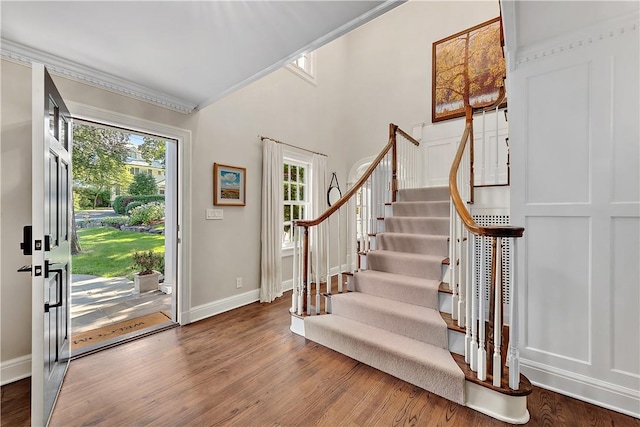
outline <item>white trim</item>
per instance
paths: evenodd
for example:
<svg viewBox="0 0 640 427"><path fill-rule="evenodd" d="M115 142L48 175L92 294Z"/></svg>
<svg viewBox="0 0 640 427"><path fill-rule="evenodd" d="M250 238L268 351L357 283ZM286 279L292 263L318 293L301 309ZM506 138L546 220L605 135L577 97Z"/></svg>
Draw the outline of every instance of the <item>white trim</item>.
<svg viewBox="0 0 640 427"><path fill-rule="evenodd" d="M299 317L295 315L291 314L291 323L290 328L291 332L292 332L305 338L304 318Z"/></svg>
<svg viewBox="0 0 640 427"><path fill-rule="evenodd" d="M0 385L4 386L5 385L31 376L31 353L26 355L22 356L0 363Z"/></svg>
<svg viewBox="0 0 640 427"><path fill-rule="evenodd" d="M197 104L193 102L167 94L83 65L75 62L60 58L39 50L5 39L0 39L0 56L4 59L20 64L30 66L32 62L43 63L51 73L113 92L186 114L190 113L197 108Z"/></svg>
<svg viewBox="0 0 640 427"><path fill-rule="evenodd" d="M596 45L600 42L613 38L634 35L638 38L639 20L640 14L637 11L617 18L610 19L569 34L564 34L546 41L533 45L517 52L512 68L525 63L580 49L586 46Z"/></svg>
<svg viewBox="0 0 640 427"><path fill-rule="evenodd" d="M177 245L178 264L177 269L178 285L174 292L177 298L177 322L182 325L189 323L189 316L191 305L191 284L190 280L191 264L191 179L191 131L184 129L87 105L70 101L66 103L73 117L88 120L101 122L109 125L127 128L133 130L153 134L178 141L178 180L180 184L177 203L179 207L177 220L180 227L179 238L181 242Z"/></svg>
<svg viewBox="0 0 640 427"><path fill-rule="evenodd" d="M530 360L520 358L520 364L521 372L529 378L532 384L567 396L635 417L640 419L640 391L631 389L614 384Z"/></svg>
<svg viewBox="0 0 640 427"><path fill-rule="evenodd" d="M282 282L282 291L285 292L293 289L293 279L289 279L287 280Z"/></svg>
<svg viewBox="0 0 640 427"><path fill-rule="evenodd" d="M236 295L198 306L192 308L189 313L189 323L197 321L225 312L247 305L260 300L260 289L254 289L254 290L246 292L242 294Z"/></svg>
<svg viewBox="0 0 640 427"><path fill-rule="evenodd" d="M513 424L525 424L530 420L530 415L527 409L527 396L512 396L504 394L482 386L469 381L465 381L465 406L499 420Z"/></svg>

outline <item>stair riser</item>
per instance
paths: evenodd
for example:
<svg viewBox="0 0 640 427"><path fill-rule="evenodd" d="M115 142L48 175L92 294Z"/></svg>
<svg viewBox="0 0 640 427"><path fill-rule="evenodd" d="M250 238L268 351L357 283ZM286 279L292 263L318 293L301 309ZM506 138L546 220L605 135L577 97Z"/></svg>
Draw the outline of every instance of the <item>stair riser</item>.
<svg viewBox="0 0 640 427"><path fill-rule="evenodd" d="M372 309L368 306L355 303L352 300L347 302L342 299L334 296L331 303L332 309L332 314L348 318L420 341L429 344L442 348L447 348L447 337L446 330L440 330L441 324L438 322L429 323L429 319L423 319L401 314Z"/></svg>
<svg viewBox="0 0 640 427"><path fill-rule="evenodd" d="M378 234L376 237L376 247L382 250L421 254L432 255L441 255L446 258L448 252L448 241L444 238L434 238L418 235L400 235Z"/></svg>
<svg viewBox="0 0 640 427"><path fill-rule="evenodd" d="M452 313L452 294L442 292L438 292L438 301L439 311L442 312L450 314Z"/></svg>
<svg viewBox="0 0 640 427"><path fill-rule="evenodd" d="M446 201L450 200L449 191L448 187L432 187L430 188L408 189L403 189L398 191L397 201Z"/></svg>
<svg viewBox="0 0 640 427"><path fill-rule="evenodd" d="M415 234L448 236L449 232L449 218L427 218L405 217L392 217L385 219L385 231L390 232Z"/></svg>
<svg viewBox="0 0 640 427"><path fill-rule="evenodd" d="M393 205L392 213L394 217L449 217L450 206L449 202L401 202Z"/></svg>
<svg viewBox="0 0 640 427"><path fill-rule="evenodd" d="M368 269L409 276L434 280L442 280L442 266L441 262L418 259L411 259L400 262L395 258L382 255L372 251L368 256L367 263Z"/></svg>
<svg viewBox="0 0 640 427"><path fill-rule="evenodd" d="M355 277L355 291L390 299L433 309L438 309L438 302L434 297L434 292L422 287L414 286L400 282L392 283L386 281L368 277L363 278L358 273Z"/></svg>

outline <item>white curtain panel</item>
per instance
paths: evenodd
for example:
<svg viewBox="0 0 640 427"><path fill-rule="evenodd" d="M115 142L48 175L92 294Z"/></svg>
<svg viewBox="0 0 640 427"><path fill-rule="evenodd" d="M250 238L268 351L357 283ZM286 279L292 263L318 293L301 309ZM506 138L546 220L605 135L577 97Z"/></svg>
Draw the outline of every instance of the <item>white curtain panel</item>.
<svg viewBox="0 0 640 427"><path fill-rule="evenodd" d="M329 178L327 175L327 157L323 155L314 154L312 158L312 163L311 167L312 171L312 219L319 217L329 207L327 201L328 182ZM313 274L319 273L319 277L323 282L326 278L326 267L327 243L325 238L324 227L328 227L327 220L322 224L312 228L311 233L312 269ZM315 277L311 280L316 281Z"/></svg>
<svg viewBox="0 0 640 427"><path fill-rule="evenodd" d="M282 255L283 211L282 203L283 197L283 158L281 145L270 140L263 140L262 204L261 235L261 277L260 302L271 302L282 295Z"/></svg>

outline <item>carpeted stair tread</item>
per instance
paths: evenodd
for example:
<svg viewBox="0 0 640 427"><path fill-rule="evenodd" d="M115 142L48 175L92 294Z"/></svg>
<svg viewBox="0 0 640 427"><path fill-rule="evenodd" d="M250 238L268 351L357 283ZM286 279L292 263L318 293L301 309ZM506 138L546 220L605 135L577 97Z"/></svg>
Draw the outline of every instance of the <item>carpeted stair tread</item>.
<svg viewBox="0 0 640 427"><path fill-rule="evenodd" d="M351 319L334 314L305 317L305 338L332 349L373 367L464 406L465 376L447 350Z"/></svg>
<svg viewBox="0 0 640 427"><path fill-rule="evenodd" d="M427 279L438 280L442 280L442 261L447 257L440 255L427 255L381 250L376 250L367 253L367 270L374 270Z"/></svg>
<svg viewBox="0 0 640 427"><path fill-rule="evenodd" d="M450 205L450 201L411 201L407 202L397 202L392 204L393 217L425 217L429 216L434 217L449 217Z"/></svg>
<svg viewBox="0 0 640 427"><path fill-rule="evenodd" d="M376 249L382 250L431 255L438 255L447 256L448 252L448 235L426 235L402 233L390 232L376 234Z"/></svg>
<svg viewBox="0 0 640 427"><path fill-rule="evenodd" d="M448 186L444 186L442 187L428 187L420 188L402 189L398 191L397 200L401 202L410 201L450 201L450 195Z"/></svg>
<svg viewBox="0 0 640 427"><path fill-rule="evenodd" d="M427 343L446 349L448 347L447 326L437 310L403 302L388 299L358 292L350 292L331 296L331 313L355 320Z"/></svg>
<svg viewBox="0 0 640 427"><path fill-rule="evenodd" d="M388 217L384 219L385 231L392 232L429 235L449 235L449 217Z"/></svg>
<svg viewBox="0 0 640 427"><path fill-rule="evenodd" d="M355 291L371 295L422 306L433 309L439 309L438 300L438 294L440 281L414 277L372 270L358 272L354 277Z"/></svg>

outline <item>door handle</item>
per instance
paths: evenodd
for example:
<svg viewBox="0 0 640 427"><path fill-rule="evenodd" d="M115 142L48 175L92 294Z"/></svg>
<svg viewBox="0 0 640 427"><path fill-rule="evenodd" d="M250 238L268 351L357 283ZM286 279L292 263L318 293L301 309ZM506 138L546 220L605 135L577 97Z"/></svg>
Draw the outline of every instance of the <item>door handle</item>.
<svg viewBox="0 0 640 427"><path fill-rule="evenodd" d="M50 268L49 260L45 260L45 278L49 278L49 273L55 273L58 292L57 292L59 300L52 304L49 303L49 301L45 302L44 307L45 313L49 312L51 308L61 307L63 303L62 292L63 294L63 284L62 286L64 276L63 274L66 269L67 264L64 264L62 268Z"/></svg>

